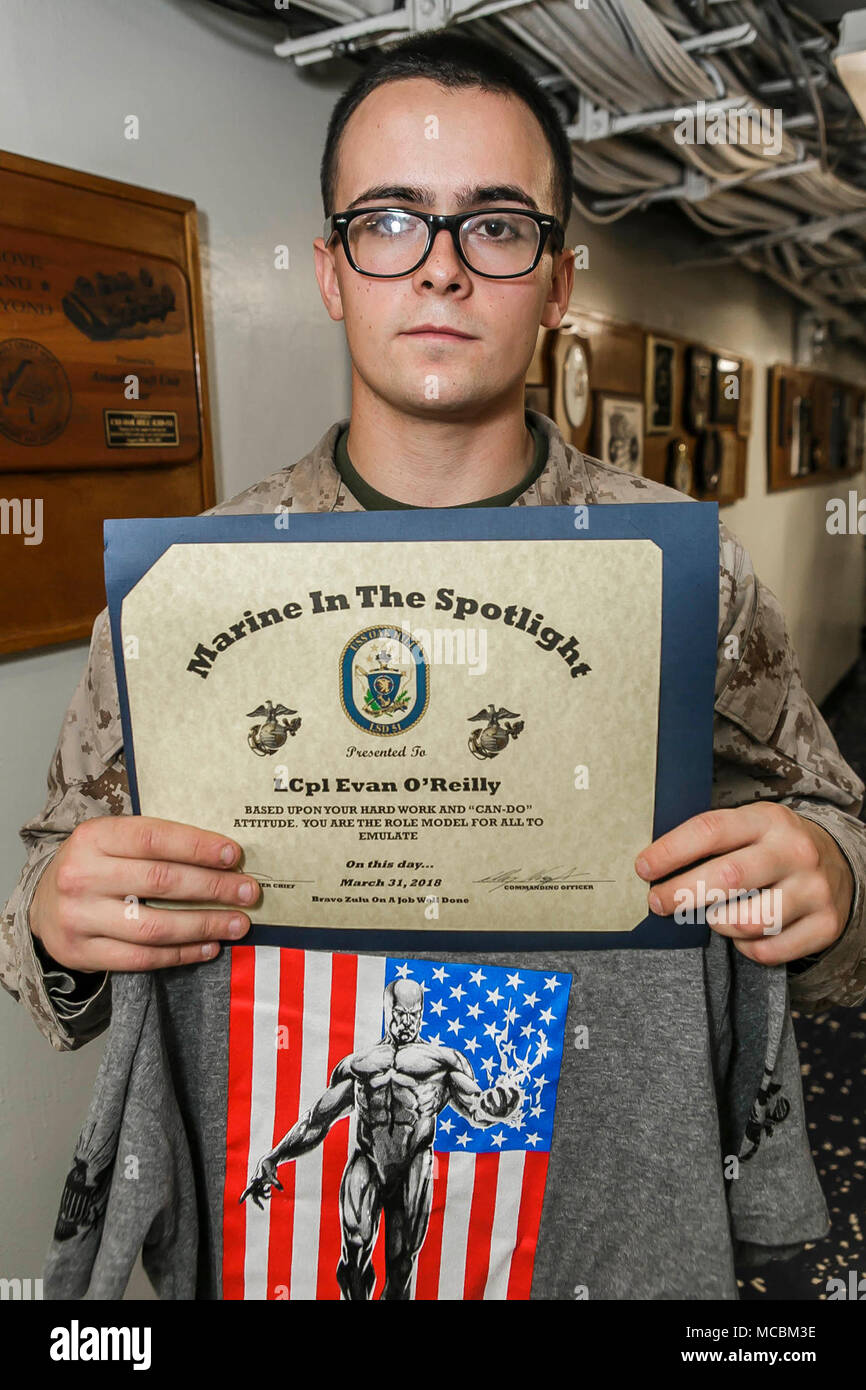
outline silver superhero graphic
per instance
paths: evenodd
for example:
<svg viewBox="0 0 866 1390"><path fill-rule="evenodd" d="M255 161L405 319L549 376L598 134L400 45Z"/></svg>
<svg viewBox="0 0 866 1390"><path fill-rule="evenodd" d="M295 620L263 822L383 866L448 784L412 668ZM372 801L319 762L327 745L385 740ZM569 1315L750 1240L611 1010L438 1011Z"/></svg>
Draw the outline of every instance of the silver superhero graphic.
<svg viewBox="0 0 866 1390"><path fill-rule="evenodd" d="M433 1191L433 1146L437 1116L449 1103L476 1128L513 1122L524 1096L519 1087L502 1082L482 1091L468 1059L460 1051L421 1040L424 997L420 983L398 978L384 989L385 1035L372 1048L346 1056L335 1067L327 1090L261 1161L239 1201L250 1197L258 1207L274 1188L283 1189L276 1172L280 1164L298 1158L322 1142L332 1126L355 1110L357 1116L356 1141L343 1174L340 1190L342 1250L336 1274L343 1299L370 1300L375 1282L372 1255L382 1217L385 1223L385 1279L382 1300L409 1300L414 1265L427 1233Z"/></svg>

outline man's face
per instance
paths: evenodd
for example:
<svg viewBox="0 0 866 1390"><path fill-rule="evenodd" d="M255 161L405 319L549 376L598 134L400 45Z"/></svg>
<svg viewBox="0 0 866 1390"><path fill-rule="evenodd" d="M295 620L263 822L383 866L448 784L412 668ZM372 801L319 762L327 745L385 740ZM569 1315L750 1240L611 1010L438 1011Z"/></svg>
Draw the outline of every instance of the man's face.
<svg viewBox="0 0 866 1390"><path fill-rule="evenodd" d="M533 272L512 280L495 280L472 273L457 255L451 237L441 230L426 261L414 272L395 279L376 279L356 273L349 265L337 236L326 251L321 237L315 240L316 272L324 302L333 320L344 320L353 370L371 392L399 411L425 418L475 420L486 407L522 398L524 378L535 349L539 325L556 329L567 307L573 279L573 252L545 253ZM530 197L532 210L555 214L552 198L553 157L535 115L518 98L469 88L448 91L426 78L385 83L362 101L345 126L338 151L335 211L350 211L353 206L395 206L420 211L445 213L521 205L517 189ZM509 185L511 194L496 199L483 194L464 207L457 202L461 191ZM420 336L411 331L426 323L448 326L469 337Z"/></svg>
<svg viewBox="0 0 866 1390"><path fill-rule="evenodd" d="M395 1002L390 1021L390 1035L394 1042L403 1045L415 1040L419 1036L422 1019L422 1007L413 1008L405 1007Z"/></svg>

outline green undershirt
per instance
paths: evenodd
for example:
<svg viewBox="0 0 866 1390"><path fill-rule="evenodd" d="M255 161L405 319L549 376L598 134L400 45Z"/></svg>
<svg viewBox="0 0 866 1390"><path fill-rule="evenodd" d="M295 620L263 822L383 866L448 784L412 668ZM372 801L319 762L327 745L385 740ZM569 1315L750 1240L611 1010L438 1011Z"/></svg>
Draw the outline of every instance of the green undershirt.
<svg viewBox="0 0 866 1390"><path fill-rule="evenodd" d="M349 457L347 447L348 425L339 434L335 447L335 458L336 466L346 486L365 510L385 509L427 509L391 498L373 488L356 470ZM457 505L458 508L509 506L541 475L546 465L548 456L548 443L546 435L538 429L526 417L526 423L533 437L534 453L532 464L526 476L516 485L506 491L487 498Z"/></svg>

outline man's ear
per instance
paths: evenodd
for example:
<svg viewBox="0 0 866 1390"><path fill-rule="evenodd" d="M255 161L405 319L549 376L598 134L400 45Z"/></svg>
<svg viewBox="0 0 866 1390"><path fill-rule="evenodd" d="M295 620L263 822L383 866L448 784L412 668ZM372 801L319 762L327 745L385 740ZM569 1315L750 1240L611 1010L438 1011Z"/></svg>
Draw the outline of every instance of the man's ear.
<svg viewBox="0 0 866 1390"><path fill-rule="evenodd" d="M322 299L331 320L340 321L344 318L344 314L334 254L332 250L327 248L322 237L316 237L313 242L315 272Z"/></svg>
<svg viewBox="0 0 866 1390"><path fill-rule="evenodd" d="M570 248L566 247L554 257L552 278L549 292L540 321L540 326L557 330L569 307L574 278L575 252Z"/></svg>

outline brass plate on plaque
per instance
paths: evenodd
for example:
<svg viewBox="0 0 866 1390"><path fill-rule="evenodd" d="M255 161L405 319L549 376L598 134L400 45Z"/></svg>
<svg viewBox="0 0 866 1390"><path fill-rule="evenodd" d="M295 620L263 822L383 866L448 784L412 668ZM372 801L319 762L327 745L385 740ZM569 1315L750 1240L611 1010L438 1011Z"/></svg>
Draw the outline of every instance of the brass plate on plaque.
<svg viewBox="0 0 866 1390"><path fill-rule="evenodd" d="M111 447L138 447L177 446L179 442L178 433L178 417L176 412L104 410L106 443Z"/></svg>
<svg viewBox="0 0 866 1390"><path fill-rule="evenodd" d="M0 224L0 471L46 471L117 466L119 447L142 464L179 463L198 457L201 447L195 358L187 281L182 268L170 259Z"/></svg>

